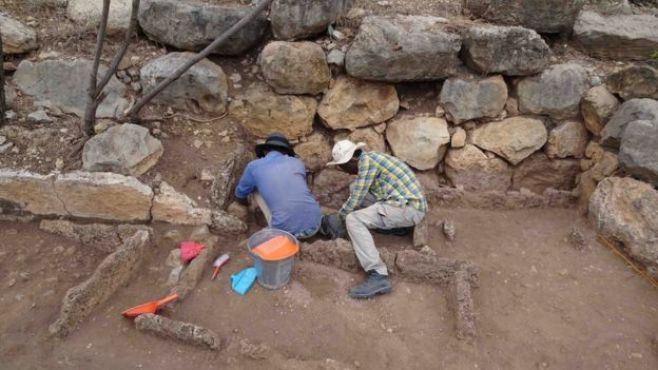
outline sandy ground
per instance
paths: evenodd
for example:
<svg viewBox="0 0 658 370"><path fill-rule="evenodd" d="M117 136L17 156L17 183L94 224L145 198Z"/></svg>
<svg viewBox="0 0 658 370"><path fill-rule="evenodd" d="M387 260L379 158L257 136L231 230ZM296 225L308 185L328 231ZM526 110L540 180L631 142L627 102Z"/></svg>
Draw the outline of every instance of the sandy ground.
<svg viewBox="0 0 658 370"><path fill-rule="evenodd" d="M480 267L480 288L474 291L479 336L472 346L455 338L454 317L446 301L447 292L439 287L394 279L394 294L367 301L353 301L346 296L347 288L363 277L312 263L298 263L289 286L272 292L256 286L243 298L230 291L229 275L251 264L248 257L233 238L220 240L221 250L232 252L233 259L215 282L211 282L209 268L197 290L173 311L165 311L165 316L206 326L226 338L243 338L264 343L291 359L324 361L331 359L364 369L655 369L658 365L658 292L607 249L594 241L594 233L570 210L486 211L476 210L441 210L430 216L437 221L448 217L457 226L457 240L449 244L437 229L432 231L431 247L440 255L470 260ZM46 328L57 316L64 291L89 275L103 256L86 247L39 231L37 225L0 223L0 272L2 288L0 295L0 361L6 369L84 369L277 368L270 356L256 361L228 351L210 352L137 332L130 321L119 316L122 309L165 294L168 268L163 264L173 244L161 238L137 277L90 317L80 330L63 340L48 337ZM567 238L574 225L586 235L587 247L583 252L573 248ZM409 238L378 237L379 246L409 246ZM160 235L171 227L160 226Z"/></svg>

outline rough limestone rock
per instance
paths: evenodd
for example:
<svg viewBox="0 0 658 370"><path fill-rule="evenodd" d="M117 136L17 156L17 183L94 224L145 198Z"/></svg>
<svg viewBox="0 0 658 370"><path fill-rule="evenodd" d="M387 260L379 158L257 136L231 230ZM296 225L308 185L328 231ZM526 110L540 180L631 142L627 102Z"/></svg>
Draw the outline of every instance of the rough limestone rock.
<svg viewBox="0 0 658 370"><path fill-rule="evenodd" d="M213 208L223 210L227 209L232 200L234 188L237 182L248 162L255 157L253 150L248 150L244 144L238 143L235 149L229 153L215 164L217 170L214 174L214 178L210 192L210 197Z"/></svg>
<svg viewBox="0 0 658 370"><path fill-rule="evenodd" d="M627 100L635 98L649 98L658 99L658 69L652 67L648 65L634 65L623 69L609 76L607 81L607 85L611 92L619 95L622 99Z"/></svg>
<svg viewBox="0 0 658 370"><path fill-rule="evenodd" d="M262 74L267 82L278 94L303 94L316 95L326 90L329 86L331 75L325 54L321 46L313 42L296 42L274 41L266 45L259 57L259 63Z"/></svg>
<svg viewBox="0 0 658 370"><path fill-rule="evenodd" d="M69 0L67 8L67 17L75 22L76 26L95 31L100 23L103 5L103 0ZM111 0L107 28L108 34L118 33L127 30L129 26L132 6L132 0Z"/></svg>
<svg viewBox="0 0 658 370"><path fill-rule="evenodd" d="M649 184L629 178L610 177L600 182L590 200L589 207L589 218L592 225L605 235L612 237L622 242L630 255L646 265L647 269L654 277L658 279L658 192Z"/></svg>
<svg viewBox="0 0 658 370"><path fill-rule="evenodd" d="M561 123L550 131L545 149L546 155L550 158L568 158L566 157L583 158L589 139L588 132L583 123L572 120L568 120Z"/></svg>
<svg viewBox="0 0 658 370"><path fill-rule="evenodd" d="M466 131L462 128L461 127L457 127L454 132L451 138L451 148L461 148L465 146L467 137Z"/></svg>
<svg viewBox="0 0 658 370"><path fill-rule="evenodd" d="M318 108L318 113L323 122L331 129L347 129L351 130L383 122L395 116L399 109L400 102L394 85L377 82L371 82L348 77L339 77L324 97Z"/></svg>
<svg viewBox="0 0 658 370"><path fill-rule="evenodd" d="M461 62L458 55L462 45L460 35L449 28L445 19L436 17L414 16L398 16L392 17L370 16L364 19L355 38L346 55L346 71L352 76L365 79L394 82L433 80L444 78L453 75Z"/></svg>
<svg viewBox="0 0 658 370"><path fill-rule="evenodd" d="M259 137L265 137L272 132L280 132L284 134L290 139L296 139L308 135L312 132L312 126L317 106L317 101L311 97L288 95L279 95L274 92L265 84L256 82L249 87L240 95L235 97L230 106L230 112L249 132Z"/></svg>
<svg viewBox="0 0 658 370"><path fill-rule="evenodd" d="M144 230L152 234L152 228L142 225L120 224L119 225L94 223L88 224L81 224L65 220L57 220L42 220L39 225L40 229L45 231L63 236L74 240L80 243L86 247L90 247L108 253L114 252L125 242L138 231Z"/></svg>
<svg viewBox="0 0 658 370"><path fill-rule="evenodd" d="M196 112L200 109L206 112L222 114L226 111L228 92L227 78L221 67L205 58L183 74L183 75L154 98L153 103L165 105ZM140 74L144 92L148 93L155 88L157 84L171 75L186 62L197 55L193 53L185 52L183 53L170 53L151 61L142 68Z"/></svg>
<svg viewBox="0 0 658 370"><path fill-rule="evenodd" d="M5 14L0 13L0 28L2 31L3 52L7 54L20 54L29 52L38 48L37 35L36 31L32 28Z"/></svg>
<svg viewBox="0 0 658 370"><path fill-rule="evenodd" d="M533 29L540 33L569 33L572 29L577 16L584 4L585 0L463 0L464 9L479 18L483 18L491 22L522 26Z"/></svg>
<svg viewBox="0 0 658 370"><path fill-rule="evenodd" d="M496 122L492 122L479 127L471 133L471 142L479 148L493 152L504 158L509 162L515 165L542 147L547 142L547 131L542 121L538 119L527 117L515 117Z"/></svg>
<svg viewBox="0 0 658 370"><path fill-rule="evenodd" d="M458 78L451 78L446 80L443 84L440 95L440 103L446 111L448 120L457 124L470 120L485 117L492 118L496 117L503 111L508 95L508 91L507 86L502 76L495 76L487 78L466 79Z"/></svg>
<svg viewBox="0 0 658 370"><path fill-rule="evenodd" d="M68 113L72 113L80 117L84 115L86 100L86 91L88 87L88 79L92 69L92 61L84 59L75 59L73 60L45 60L34 62L23 60L19 65L13 77L13 81L22 92L33 97L37 101L48 101L53 105ZM104 90L105 97L98 106L96 117L104 118L117 116L128 107L128 102L124 97L126 87L113 76ZM104 65L99 67L99 78L105 75L107 69Z"/></svg>
<svg viewBox="0 0 658 370"><path fill-rule="evenodd" d="M153 207L151 211L152 215L154 221L158 221L167 222L172 224L185 225L211 225L211 210L208 209L198 208L196 203L186 195L178 192L170 185L163 181L159 186L159 191L155 196L153 200Z"/></svg>
<svg viewBox="0 0 658 370"><path fill-rule="evenodd" d="M115 252L104 259L89 279L78 285L68 290L63 300L59 318L49 327L49 331L53 334L64 336L75 330L93 311L104 303L122 286L127 283L138 269L151 243L151 237L147 231L138 231L130 238Z"/></svg>
<svg viewBox="0 0 658 370"><path fill-rule="evenodd" d="M216 210L212 212L211 229L215 232L222 234L240 234L245 233L248 229L248 225L241 220L237 217L225 211Z"/></svg>
<svg viewBox="0 0 658 370"><path fill-rule="evenodd" d="M512 168L503 160L492 154L487 155L475 146L467 143L462 149L450 149L447 154L445 160L445 173L452 184L456 187L460 187L467 191L480 192L497 191L504 192L510 187L512 176Z"/></svg>
<svg viewBox="0 0 658 370"><path fill-rule="evenodd" d="M442 285L452 282L457 271L464 271L466 274L465 278L470 284L477 285L479 276L477 267L467 262L462 261L450 258L442 258L435 255L422 253L412 250L403 250L396 254L395 264L398 268L401 275L417 281L426 281Z"/></svg>
<svg viewBox="0 0 658 370"><path fill-rule="evenodd" d="M368 128L358 129L350 133L347 137L351 141L356 143L363 142L366 144L366 150L382 152L386 152L386 143L383 135L379 134L375 129L371 127L366 127ZM335 142L339 140L337 135L338 140L334 140Z"/></svg>
<svg viewBox="0 0 658 370"><path fill-rule="evenodd" d="M294 150L298 157L304 161L307 171L316 172L324 168L331 159L332 157L331 150L332 152L332 147L326 137L320 133L314 133L303 142L295 145Z"/></svg>
<svg viewBox="0 0 658 370"><path fill-rule="evenodd" d="M355 177L345 172L331 168L326 168L319 173L314 179L312 188L312 192L320 204L324 206L336 209L339 209L348 198L350 192L349 187Z"/></svg>
<svg viewBox="0 0 658 370"><path fill-rule="evenodd" d="M647 60L658 47L658 17L648 14L603 16L591 11L583 11L579 16L574 27L574 38L581 48L590 55L600 58L606 58L618 60Z"/></svg>
<svg viewBox="0 0 658 370"><path fill-rule="evenodd" d="M270 16L272 24L272 28L275 38L287 40L306 38L321 33L326 32L329 25L333 24L340 16L346 13L352 7L353 0L316 0L312 1L304 0L274 0L271 7Z"/></svg>
<svg viewBox="0 0 658 370"><path fill-rule="evenodd" d="M619 158L622 168L627 172L636 177L652 184L658 187L658 118L652 121L640 120L629 123L623 133L619 154Z"/></svg>
<svg viewBox="0 0 658 370"><path fill-rule="evenodd" d="M550 188L558 190L571 190L575 188L576 182L576 178L580 171L580 164L578 160L574 159L564 159L552 160L542 153L536 153L523 161L519 166L514 169L514 174L512 180L512 189L517 190L524 188L541 195L545 190Z"/></svg>
<svg viewBox="0 0 658 370"><path fill-rule="evenodd" d="M604 145L614 147L619 146L623 131L630 122L638 120L645 120L652 121L658 119L658 100L643 98L645 99L632 99L625 102L618 109L611 117L601 132L601 141Z"/></svg>
<svg viewBox="0 0 658 370"><path fill-rule="evenodd" d="M151 218L150 212L154 193L150 187L140 182L136 178L110 173L103 173L73 172L57 176L54 184L56 193L63 203L68 214L75 217L90 218L119 221L145 221Z"/></svg>
<svg viewBox="0 0 658 370"><path fill-rule="evenodd" d="M464 53L466 64L473 69L481 73L501 73L508 76L522 76L535 74L541 72L550 64L551 49L536 31L521 27L512 27L489 25L476 25L467 29L464 35Z"/></svg>
<svg viewBox="0 0 658 370"><path fill-rule="evenodd" d="M58 198L53 185L55 178L55 174L43 175L28 172L9 169L0 169L0 209L4 212L8 211L15 212L27 212L38 215L68 215L63 202Z"/></svg>
<svg viewBox="0 0 658 370"><path fill-rule="evenodd" d="M204 3L173 0L142 0L139 13L139 24L146 35L156 41L182 50L193 51L199 51L213 42L218 36L226 31L251 11L251 7L247 6L213 5ZM239 55L251 48L260 41L267 28L266 12L262 12L257 17L216 49L216 54L227 55Z"/></svg>
<svg viewBox="0 0 658 370"><path fill-rule="evenodd" d="M135 326L137 330L152 333L158 336L169 339L174 339L184 343L207 348L213 350L219 350L221 345L221 339L216 333L206 328L193 324L174 320L158 315L149 313L138 316L135 320Z"/></svg>
<svg viewBox="0 0 658 370"><path fill-rule="evenodd" d="M15 88L8 84L5 84L4 88L5 98L5 106L9 108L10 110L13 106L16 98L17 97Z"/></svg>
<svg viewBox="0 0 658 370"><path fill-rule="evenodd" d="M450 136L447 123L444 119L432 117L406 117L394 121L389 124L386 133L386 138L389 143L394 154L411 166L419 170L426 170L434 168L444 156L450 142Z"/></svg>
<svg viewBox="0 0 658 370"><path fill-rule="evenodd" d="M592 167L588 169L579 176L577 190L579 194L578 205L578 209L581 214L586 214L588 211L589 201L596 188L597 184L602 180L614 174L619 169L619 161L617 155L601 149L599 153L595 154L592 159L594 163Z"/></svg>
<svg viewBox="0 0 658 370"><path fill-rule="evenodd" d="M357 259L352 246L348 240L342 239L337 239L333 240L319 240L312 243L302 243L299 257L303 260L334 267L348 271L358 271L360 265Z"/></svg>
<svg viewBox="0 0 658 370"><path fill-rule="evenodd" d="M590 89L584 96L581 102L581 114L584 120L586 128L593 134L598 136L612 114L616 111L620 104L618 99L603 85L599 85Z"/></svg>
<svg viewBox="0 0 658 370"><path fill-rule="evenodd" d="M112 172L127 175L139 176L145 173L156 164L163 153L164 149L160 141L152 136L147 128L133 124L123 124L114 126L100 134L93 137L85 143L82 156L83 170L94 172Z"/></svg>
<svg viewBox="0 0 658 370"><path fill-rule="evenodd" d="M578 115L581 98L590 87L586 70L580 65L573 63L567 63L552 66L540 75L523 79L517 84L517 92L520 112L528 114L543 114L558 119L574 118Z"/></svg>

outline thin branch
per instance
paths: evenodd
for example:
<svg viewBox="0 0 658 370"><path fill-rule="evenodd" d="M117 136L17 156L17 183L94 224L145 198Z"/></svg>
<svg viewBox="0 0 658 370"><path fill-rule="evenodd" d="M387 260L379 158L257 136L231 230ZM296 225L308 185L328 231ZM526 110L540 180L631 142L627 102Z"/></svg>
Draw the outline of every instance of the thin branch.
<svg viewBox="0 0 658 370"><path fill-rule="evenodd" d="M132 3L131 17L129 26L126 32L124 40L118 52L113 59L105 75L98 84L96 90L96 99L98 100L101 93L112 77L115 74L120 63L124 57L130 44L131 39L136 28L139 8L140 4L140 0L133 0Z"/></svg>
<svg viewBox="0 0 658 370"><path fill-rule="evenodd" d="M4 66L4 56L2 39L2 35L0 30L0 126L4 125L5 119L6 110L5 101L5 93L4 89L5 85Z"/></svg>
<svg viewBox="0 0 658 370"><path fill-rule="evenodd" d="M156 96L172 83L178 79L184 73L197 63L207 57L219 47L223 43L241 29L247 24L254 19L264 10L268 7L272 0L262 0L251 12L225 32L219 36L208 46L174 72L171 76L161 82L149 93L138 101L127 114L135 121L137 121L140 110Z"/></svg>
<svg viewBox="0 0 658 370"><path fill-rule="evenodd" d="M97 78L104 40L106 36L110 4L110 0L103 0L103 6L100 25L98 33L94 59L92 69L89 78L89 83L87 91L87 100L84 121L84 130L87 135L92 135L95 119L97 104L96 98L97 92Z"/></svg>

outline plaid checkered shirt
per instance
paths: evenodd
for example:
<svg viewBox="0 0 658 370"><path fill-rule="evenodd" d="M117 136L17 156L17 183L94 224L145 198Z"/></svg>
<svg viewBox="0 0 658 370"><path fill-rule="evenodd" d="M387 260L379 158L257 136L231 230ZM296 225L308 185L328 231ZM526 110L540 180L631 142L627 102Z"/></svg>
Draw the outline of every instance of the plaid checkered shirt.
<svg viewBox="0 0 658 370"><path fill-rule="evenodd" d="M339 211L343 217L350 213L360 205L368 193L372 194L378 202L383 202L398 207L411 206L422 212L427 212L427 203L420 184L412 170L401 160L390 155L378 152L364 152L359 159L357 179L350 185L350 196Z"/></svg>

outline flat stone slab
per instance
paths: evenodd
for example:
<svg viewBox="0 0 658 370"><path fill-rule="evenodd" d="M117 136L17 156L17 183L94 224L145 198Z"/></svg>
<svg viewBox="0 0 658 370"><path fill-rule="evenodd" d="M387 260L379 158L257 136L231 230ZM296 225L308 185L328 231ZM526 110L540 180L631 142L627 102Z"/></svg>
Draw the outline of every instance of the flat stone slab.
<svg viewBox="0 0 658 370"><path fill-rule="evenodd" d="M115 251L125 242L139 230L143 230L152 233L152 228L141 225L119 224L121 225L90 223L92 224L82 224L66 220L42 220L39 226L41 230L63 236L77 241L82 244L104 252L110 253Z"/></svg>
<svg viewBox="0 0 658 370"><path fill-rule="evenodd" d="M135 319L135 326L137 330L151 333L164 338L173 339L177 340L181 342L207 348L213 350L219 350L221 346L221 341L219 336L214 332L210 330L194 324L174 320L155 314L142 314Z"/></svg>
<svg viewBox="0 0 658 370"><path fill-rule="evenodd" d="M54 188L55 174L43 175L23 171L19 171L8 169L0 169L0 207L3 211L20 212L27 212L38 215L68 215L63 203L58 197Z"/></svg>
<svg viewBox="0 0 658 370"><path fill-rule="evenodd" d="M137 270L145 255L151 241L151 237L147 231L138 231L130 238L115 252L104 259L89 279L78 285L68 290L63 300L60 314L58 318L49 328L50 333L59 336L65 336L73 331L99 306L106 302L116 291L120 287L127 283L131 277Z"/></svg>

